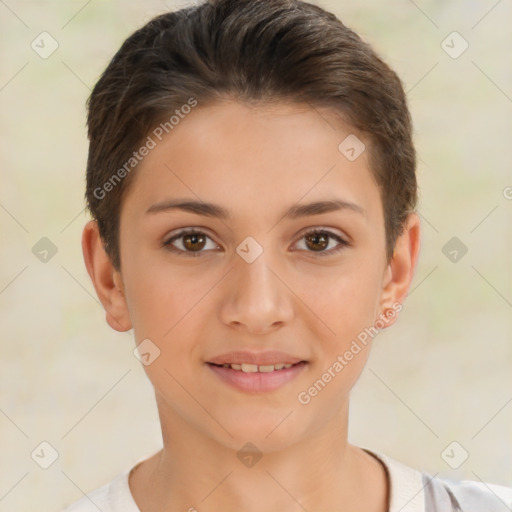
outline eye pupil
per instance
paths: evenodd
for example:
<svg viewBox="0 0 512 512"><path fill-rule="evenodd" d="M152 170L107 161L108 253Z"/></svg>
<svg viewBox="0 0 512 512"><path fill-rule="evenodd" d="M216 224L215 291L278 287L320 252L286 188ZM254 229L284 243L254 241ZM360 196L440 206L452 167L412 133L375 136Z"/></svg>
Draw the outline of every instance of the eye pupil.
<svg viewBox="0 0 512 512"><path fill-rule="evenodd" d="M307 243L308 242L312 242L313 244L320 245L320 247L311 247L308 243L308 247L312 248L313 251L319 251L325 249L328 245L328 241L329 237L322 233L313 233L306 236Z"/></svg>
<svg viewBox="0 0 512 512"><path fill-rule="evenodd" d="M183 236L183 244L186 249L194 251L197 250L201 250L204 246L206 242L204 236L200 234L188 234ZM199 244L201 247L194 247L195 244Z"/></svg>

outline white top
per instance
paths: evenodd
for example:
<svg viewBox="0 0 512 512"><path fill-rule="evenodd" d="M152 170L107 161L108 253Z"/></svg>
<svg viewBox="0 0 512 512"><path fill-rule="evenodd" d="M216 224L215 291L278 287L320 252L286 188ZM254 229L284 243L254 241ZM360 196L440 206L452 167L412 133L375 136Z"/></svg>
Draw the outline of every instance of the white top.
<svg viewBox="0 0 512 512"><path fill-rule="evenodd" d="M510 512L512 508L512 487L508 487L467 480L461 481L455 481L436 477L409 467L383 454L365 449L365 451L379 459L384 465L388 473L390 485L390 505L389 512ZM62 512L132 512L141 512L134 500L129 487L128 479L131 468L116 477L110 482L88 494L78 501L67 508Z"/></svg>

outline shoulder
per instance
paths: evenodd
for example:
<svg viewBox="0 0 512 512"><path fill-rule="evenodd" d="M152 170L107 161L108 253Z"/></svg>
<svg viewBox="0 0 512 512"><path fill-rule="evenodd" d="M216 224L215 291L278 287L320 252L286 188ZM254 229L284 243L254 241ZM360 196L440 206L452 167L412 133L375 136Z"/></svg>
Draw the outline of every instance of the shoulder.
<svg viewBox="0 0 512 512"><path fill-rule="evenodd" d="M128 483L128 478L129 470L118 475L111 481L83 496L81 499L67 507L63 512L98 512L99 509L102 512L140 512L132 498Z"/></svg>
<svg viewBox="0 0 512 512"><path fill-rule="evenodd" d="M510 512L512 508L512 488L494 484L469 480L452 480L448 478L439 477L410 467L382 453L366 449L364 450L375 456L383 462L389 475L390 491L390 512Z"/></svg>
<svg viewBox="0 0 512 512"><path fill-rule="evenodd" d="M101 487L89 493L76 502L67 507L67 508L61 512L97 512L99 508L103 512L113 512L109 504L109 499L110 489L112 485L112 481Z"/></svg>
<svg viewBox="0 0 512 512"><path fill-rule="evenodd" d="M512 510L512 488L500 485L470 480L463 480L457 481L446 478L434 477L423 472L423 477L425 485L425 502L427 506L426 512L435 512L440 511L451 505L447 510L466 512L485 510L485 512L503 512Z"/></svg>

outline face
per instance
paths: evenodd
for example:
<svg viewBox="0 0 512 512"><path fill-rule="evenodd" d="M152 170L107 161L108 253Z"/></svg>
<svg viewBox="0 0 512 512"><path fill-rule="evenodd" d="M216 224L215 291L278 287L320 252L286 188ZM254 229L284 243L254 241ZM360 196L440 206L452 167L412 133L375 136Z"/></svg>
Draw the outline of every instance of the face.
<svg viewBox="0 0 512 512"><path fill-rule="evenodd" d="M251 106L235 102L224 102L196 108L144 157L123 200L120 222L121 273L119 277L137 344L145 340L148 361L158 357L144 368L156 391L160 415L171 425L185 425L218 441L237 448L249 439L262 450L276 449L307 437L347 413L349 392L360 375L368 356L372 336L360 342L382 312L390 271L386 263L384 220L379 190L368 167L368 149L352 162L338 147L354 131L331 112L299 105Z"/></svg>

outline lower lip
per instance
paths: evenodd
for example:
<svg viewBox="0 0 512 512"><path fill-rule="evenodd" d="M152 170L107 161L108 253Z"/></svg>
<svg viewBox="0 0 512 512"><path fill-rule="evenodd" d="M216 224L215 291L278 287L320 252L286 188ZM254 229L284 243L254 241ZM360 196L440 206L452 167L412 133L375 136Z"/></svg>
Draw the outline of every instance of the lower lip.
<svg viewBox="0 0 512 512"><path fill-rule="evenodd" d="M241 391L254 393L274 391L280 388L295 378L304 370L308 363L306 362L300 362L288 368L284 368L280 370L275 370L271 372L252 372L247 373L240 370L235 370L229 367L222 367L207 363L207 366L223 380L227 383Z"/></svg>

